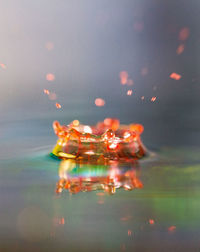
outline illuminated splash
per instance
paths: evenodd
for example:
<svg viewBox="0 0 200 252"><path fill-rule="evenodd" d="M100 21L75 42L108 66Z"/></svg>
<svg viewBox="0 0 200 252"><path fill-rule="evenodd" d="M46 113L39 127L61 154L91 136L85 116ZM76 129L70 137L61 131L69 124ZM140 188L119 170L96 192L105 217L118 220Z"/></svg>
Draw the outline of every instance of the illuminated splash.
<svg viewBox="0 0 200 252"><path fill-rule="evenodd" d="M97 204L102 204L104 203L103 199L104 193L108 194L115 194L117 189L123 189L127 191L131 191L135 189L140 189L144 187L138 175L139 171L136 162L120 163L117 161L106 161L96 162L94 161L89 163L81 160L77 161L70 159L61 161L58 173L60 178L56 186L56 193L60 193L64 190L66 190L73 194L76 194L80 192L98 191L102 191L105 193L100 192L96 195L100 198Z"/></svg>
<svg viewBox="0 0 200 252"><path fill-rule="evenodd" d="M77 122L76 121L74 126L74 121L68 125L61 125L57 120L53 124L53 128L55 133L58 137L58 141L51 154L59 158L64 159L68 158L79 159L96 159L94 160L102 159L117 160L121 159L140 158L146 154L146 150L141 141L140 136L143 131L143 126L139 124L121 125L118 119L107 118L102 122L100 122L95 126L82 125Z"/></svg>

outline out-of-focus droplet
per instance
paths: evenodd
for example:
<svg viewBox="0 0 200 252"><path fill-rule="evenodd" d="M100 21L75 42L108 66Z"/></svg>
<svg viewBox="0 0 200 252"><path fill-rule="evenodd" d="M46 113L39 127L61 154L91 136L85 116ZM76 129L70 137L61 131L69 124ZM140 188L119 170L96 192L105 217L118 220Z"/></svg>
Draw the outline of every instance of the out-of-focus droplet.
<svg viewBox="0 0 200 252"><path fill-rule="evenodd" d="M145 97L143 96L142 95L141 100L144 100Z"/></svg>
<svg viewBox="0 0 200 252"><path fill-rule="evenodd" d="M60 225L64 225L65 224L65 220L64 217L59 218L61 217L56 217L54 218L53 219L53 224L56 226Z"/></svg>
<svg viewBox="0 0 200 252"><path fill-rule="evenodd" d="M53 42L50 41L45 44L46 49L50 51L54 49L54 45Z"/></svg>
<svg viewBox="0 0 200 252"><path fill-rule="evenodd" d="M137 134L141 134L144 130L144 129L143 125L139 124L131 124L130 126L130 130L139 133Z"/></svg>
<svg viewBox="0 0 200 252"><path fill-rule="evenodd" d="M132 90L128 90L127 93L128 96L131 96L132 94Z"/></svg>
<svg viewBox="0 0 200 252"><path fill-rule="evenodd" d="M177 49L176 52L178 55L182 54L185 48L184 44L180 44Z"/></svg>
<svg viewBox="0 0 200 252"><path fill-rule="evenodd" d="M101 98L96 98L95 101L95 105L100 107L105 105L105 100L104 100Z"/></svg>
<svg viewBox="0 0 200 252"><path fill-rule="evenodd" d="M181 29L179 33L179 40L180 40L184 41L188 39L189 35L190 32L188 27L185 27Z"/></svg>
<svg viewBox="0 0 200 252"><path fill-rule="evenodd" d="M128 72L124 71L121 71L119 74L121 84L123 85L127 84L128 78Z"/></svg>
<svg viewBox="0 0 200 252"><path fill-rule="evenodd" d="M56 108L60 109L61 107L62 106L58 103L55 104Z"/></svg>
<svg viewBox="0 0 200 252"><path fill-rule="evenodd" d="M2 63L0 63L0 67L4 69L6 69L6 65Z"/></svg>
<svg viewBox="0 0 200 252"><path fill-rule="evenodd" d="M104 121L104 125L109 128L115 131L119 128L120 122L117 118L105 118Z"/></svg>
<svg viewBox="0 0 200 252"><path fill-rule="evenodd" d="M79 120L74 120L73 123L74 128L75 127L79 126L80 122L79 124Z"/></svg>
<svg viewBox="0 0 200 252"><path fill-rule="evenodd" d="M151 99L152 103L153 101L154 103L157 98L156 97L152 97Z"/></svg>
<svg viewBox="0 0 200 252"><path fill-rule="evenodd" d="M44 89L43 92L44 90L44 94L50 95L48 94L50 93L48 89Z"/></svg>
<svg viewBox="0 0 200 252"><path fill-rule="evenodd" d="M176 226L173 225L169 227L168 230L170 232L172 232L176 230Z"/></svg>
<svg viewBox="0 0 200 252"><path fill-rule="evenodd" d="M112 118L106 118L104 119L104 123L106 126L110 126L112 123Z"/></svg>
<svg viewBox="0 0 200 252"><path fill-rule="evenodd" d="M181 79L181 75L178 74L174 72L170 75L170 79L171 78L175 80L177 80Z"/></svg>
<svg viewBox="0 0 200 252"><path fill-rule="evenodd" d="M55 79L55 75L51 73L47 73L49 74L46 74L46 80L49 81L54 81Z"/></svg>
<svg viewBox="0 0 200 252"><path fill-rule="evenodd" d="M65 219L63 218L61 218L61 224L64 225L65 223Z"/></svg>
<svg viewBox="0 0 200 252"><path fill-rule="evenodd" d="M155 224L155 221L153 219L149 219L149 224L151 225Z"/></svg>

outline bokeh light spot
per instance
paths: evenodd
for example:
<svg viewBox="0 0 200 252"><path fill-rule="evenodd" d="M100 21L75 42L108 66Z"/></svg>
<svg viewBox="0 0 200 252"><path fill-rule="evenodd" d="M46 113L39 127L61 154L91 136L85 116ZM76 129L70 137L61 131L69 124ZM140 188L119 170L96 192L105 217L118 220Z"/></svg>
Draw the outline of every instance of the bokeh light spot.
<svg viewBox="0 0 200 252"><path fill-rule="evenodd" d="M49 74L46 74L46 80L49 81L54 81L55 79L55 75L51 73L47 73Z"/></svg>
<svg viewBox="0 0 200 252"><path fill-rule="evenodd" d="M170 232L174 232L176 230L176 226L173 225L169 227L168 230Z"/></svg>
<svg viewBox="0 0 200 252"><path fill-rule="evenodd" d="M100 107L105 105L105 100L104 100L101 98L96 98L95 101L95 105Z"/></svg>
<svg viewBox="0 0 200 252"><path fill-rule="evenodd" d="M45 89L43 90L44 94L50 95L48 94L50 93L48 89Z"/></svg>
<svg viewBox="0 0 200 252"><path fill-rule="evenodd" d="M157 98L155 96L150 99L152 100L150 101L155 102Z"/></svg>
<svg viewBox="0 0 200 252"><path fill-rule="evenodd" d="M6 65L2 63L0 63L0 67L4 69L6 69Z"/></svg>
<svg viewBox="0 0 200 252"><path fill-rule="evenodd" d="M149 224L151 225L155 224L155 221L153 219L149 219Z"/></svg>
<svg viewBox="0 0 200 252"><path fill-rule="evenodd" d="M185 48L184 44L180 44L177 49L176 52L178 55L182 54Z"/></svg>
<svg viewBox="0 0 200 252"><path fill-rule="evenodd" d="M189 28L187 27L185 27L181 29L179 33L179 40L180 40L184 41L188 39L189 35Z"/></svg>
<svg viewBox="0 0 200 252"><path fill-rule="evenodd" d="M181 75L178 74L174 72L170 75L171 80L172 79L177 80L181 79Z"/></svg>
<svg viewBox="0 0 200 252"><path fill-rule="evenodd" d="M80 124L79 120L75 120L72 122L74 127L80 126L78 125Z"/></svg>
<svg viewBox="0 0 200 252"><path fill-rule="evenodd" d="M123 85L127 84L128 78L128 72L124 71L121 71L119 74L121 84Z"/></svg>
<svg viewBox="0 0 200 252"><path fill-rule="evenodd" d="M127 93L128 96L131 96L132 94L132 90L128 90Z"/></svg>
<svg viewBox="0 0 200 252"><path fill-rule="evenodd" d="M55 104L56 108L60 109L61 107L62 106L58 103Z"/></svg>

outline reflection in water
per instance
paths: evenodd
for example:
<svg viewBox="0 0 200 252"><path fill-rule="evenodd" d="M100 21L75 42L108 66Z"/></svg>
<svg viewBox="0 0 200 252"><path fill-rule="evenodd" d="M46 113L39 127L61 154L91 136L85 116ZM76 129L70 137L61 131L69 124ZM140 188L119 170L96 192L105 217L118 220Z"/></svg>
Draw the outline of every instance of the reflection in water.
<svg viewBox="0 0 200 252"><path fill-rule="evenodd" d="M124 163L120 163L117 161L110 161L99 163L89 163L82 161L78 162L72 159L63 160L60 164L59 171L58 171L60 179L59 180L56 187L56 192L61 193L63 189L67 189L70 193L75 194L81 192L85 192L98 190L102 190L110 194L114 194L116 191L116 189L122 188L125 190L132 190L136 188L142 188L143 185L139 178L139 171L138 162L134 161Z"/></svg>

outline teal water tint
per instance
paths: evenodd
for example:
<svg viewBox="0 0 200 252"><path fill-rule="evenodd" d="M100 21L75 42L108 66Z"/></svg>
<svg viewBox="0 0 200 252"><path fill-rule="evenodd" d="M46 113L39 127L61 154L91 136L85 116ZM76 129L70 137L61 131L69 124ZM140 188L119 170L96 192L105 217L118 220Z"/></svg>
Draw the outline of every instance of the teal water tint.
<svg viewBox="0 0 200 252"><path fill-rule="evenodd" d="M19 141L7 141L7 149L11 144L13 149L17 149L15 153L7 152L0 164L0 196L1 200L0 211L0 239L2 251L133 251L199 251L200 245L199 239L200 235L200 203L199 199L200 193L200 186L199 182L200 174L199 149L178 147L162 148L153 155L139 162L139 176L144 185L143 189L136 189L132 191L126 191L122 189L117 189L115 195L97 194L100 192L81 192L75 195L70 195L67 191L63 191L61 195L56 195L55 190L58 177L59 160L52 159L48 154L55 142L55 138L44 134L44 130L41 126L41 130L37 129L38 136L30 136L27 148L26 135L21 137ZM99 174L104 174L106 167L99 167ZM77 170L73 172L76 176L81 170ZM154 224L149 223L150 219L154 220ZM49 146L44 146L47 142Z"/></svg>
<svg viewBox="0 0 200 252"><path fill-rule="evenodd" d="M157 251L164 246L168 252L168 249L180 247L185 252L188 247L199 248L200 220L199 216L200 206L199 200L200 192L198 181L200 174L199 164L192 164L193 158L186 160L179 156L169 158L167 150L163 150L154 160L149 159L141 163L141 171L140 178L144 184L144 188L131 191L117 190L115 195L98 195L94 192L82 193L71 195L64 191L59 197L54 192L58 176L59 161L53 160L47 156L45 150L31 154L27 157L16 160L7 160L2 163L0 183L3 202L1 206L1 236L5 238L2 242L6 248L13 248L17 246L21 251L26 250L27 246L52 250L72 250L94 251L97 247L99 251L114 251L138 249L142 251ZM169 226L177 226L173 232L168 231ZM149 225L149 219L153 219L155 224ZM186 151L182 149L180 155Z"/></svg>
<svg viewBox="0 0 200 252"><path fill-rule="evenodd" d="M77 165L70 173L70 175L75 176L88 177L105 176L108 174L108 166L104 165L93 165L87 164L86 166L85 164L83 168Z"/></svg>
<svg viewBox="0 0 200 252"><path fill-rule="evenodd" d="M81 165L78 163L73 167L75 168L68 172L70 176L85 177L99 177L108 176L110 169L110 165L108 164L94 164L86 163ZM136 170L137 166L134 161L133 163L117 163L117 167L119 170L119 174L124 174L124 173L132 168Z"/></svg>

